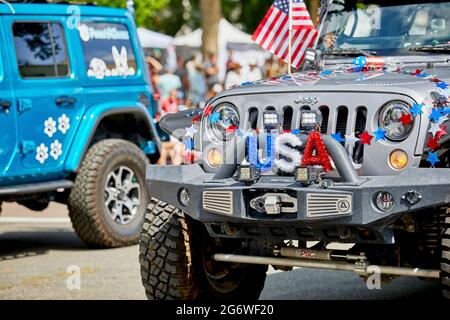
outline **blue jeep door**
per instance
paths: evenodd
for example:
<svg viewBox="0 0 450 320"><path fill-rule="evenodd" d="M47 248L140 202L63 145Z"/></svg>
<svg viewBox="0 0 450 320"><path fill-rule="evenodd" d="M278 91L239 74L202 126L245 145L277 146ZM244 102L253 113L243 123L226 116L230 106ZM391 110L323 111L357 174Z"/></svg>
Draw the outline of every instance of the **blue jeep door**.
<svg viewBox="0 0 450 320"><path fill-rule="evenodd" d="M6 54L5 50L7 47L4 40L4 31L1 23L3 18L0 15L0 185L4 181L10 167L11 161L17 144L16 111L12 88L11 87L11 79L8 73L8 64L6 58Z"/></svg>
<svg viewBox="0 0 450 320"><path fill-rule="evenodd" d="M82 92L77 73L76 53L70 40L77 31L69 28L65 22L65 17L38 15L40 16L9 16L6 24L10 29L9 40L14 48L13 53L13 59L15 63L13 85L18 102L19 143L21 152L21 172L26 176L41 177L45 175L47 179L55 179L63 175L64 162L78 126L82 119L84 105Z"/></svg>

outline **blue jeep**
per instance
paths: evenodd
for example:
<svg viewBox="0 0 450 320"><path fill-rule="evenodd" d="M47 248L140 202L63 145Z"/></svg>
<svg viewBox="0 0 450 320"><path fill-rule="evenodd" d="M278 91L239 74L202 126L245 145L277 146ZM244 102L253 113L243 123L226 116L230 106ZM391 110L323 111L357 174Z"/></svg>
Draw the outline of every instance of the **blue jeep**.
<svg viewBox="0 0 450 320"><path fill-rule="evenodd" d="M50 201L67 203L74 229L87 244L105 247L123 246L136 243L141 229L148 200L145 184L145 167L158 152L159 138L154 121L154 103L144 56L138 42L133 18L127 11L85 5L43 4L0 4L0 201L17 202L31 209L39 211L45 209Z"/></svg>

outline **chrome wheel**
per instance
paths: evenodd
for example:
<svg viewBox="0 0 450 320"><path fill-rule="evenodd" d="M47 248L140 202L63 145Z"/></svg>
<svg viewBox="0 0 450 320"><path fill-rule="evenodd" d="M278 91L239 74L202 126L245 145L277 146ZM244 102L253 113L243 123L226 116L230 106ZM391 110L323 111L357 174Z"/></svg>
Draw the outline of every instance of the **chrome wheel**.
<svg viewBox="0 0 450 320"><path fill-rule="evenodd" d="M111 218L118 224L123 225L130 223L132 221L138 210L141 202L141 187L137 178L133 170L125 166L120 166L107 175L105 186L105 206Z"/></svg>

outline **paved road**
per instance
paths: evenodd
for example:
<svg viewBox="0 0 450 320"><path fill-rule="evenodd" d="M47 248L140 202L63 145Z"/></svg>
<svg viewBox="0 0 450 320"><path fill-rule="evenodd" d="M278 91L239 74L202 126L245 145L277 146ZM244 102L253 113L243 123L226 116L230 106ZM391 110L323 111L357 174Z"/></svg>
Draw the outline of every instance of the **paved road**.
<svg viewBox="0 0 450 320"><path fill-rule="evenodd" d="M44 213L44 219L34 214L30 221L30 213L15 205L6 205L0 219L0 299L146 299L140 281L137 246L125 248L102 250L93 250L86 247L75 235L68 220L65 207L54 205ZM431 299L440 296L439 287L435 282L427 282L412 278L399 278L381 290L368 290L360 279L352 273L301 269L295 269L290 272L282 272L270 271L261 298L266 299ZM73 265L79 266L81 273L81 290L68 290L66 284L68 275L67 268Z"/></svg>

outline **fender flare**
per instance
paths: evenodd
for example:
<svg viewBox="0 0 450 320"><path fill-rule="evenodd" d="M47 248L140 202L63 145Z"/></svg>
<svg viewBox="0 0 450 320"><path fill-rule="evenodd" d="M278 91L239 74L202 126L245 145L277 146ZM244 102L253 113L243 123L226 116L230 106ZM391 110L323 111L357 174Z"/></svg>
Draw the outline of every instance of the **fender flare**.
<svg viewBox="0 0 450 320"><path fill-rule="evenodd" d="M145 124L149 131L149 135L156 144L158 149L159 149L161 142L153 119L144 105L134 101L131 103L122 103L119 102L97 105L87 109L77 130L68 152L64 169L68 172L76 172L80 166L81 162L85 155L97 129L102 120L109 116L113 115L124 114L133 115Z"/></svg>

